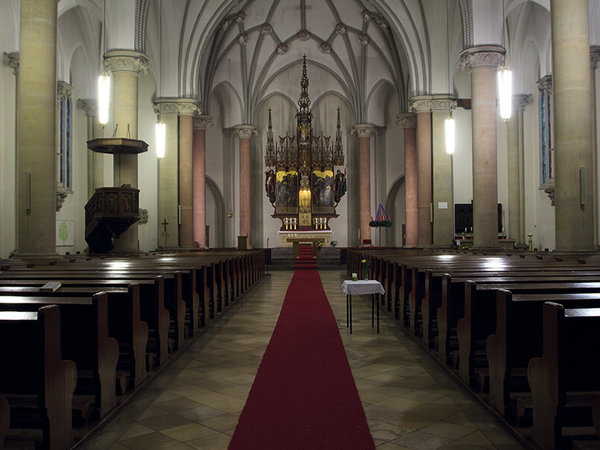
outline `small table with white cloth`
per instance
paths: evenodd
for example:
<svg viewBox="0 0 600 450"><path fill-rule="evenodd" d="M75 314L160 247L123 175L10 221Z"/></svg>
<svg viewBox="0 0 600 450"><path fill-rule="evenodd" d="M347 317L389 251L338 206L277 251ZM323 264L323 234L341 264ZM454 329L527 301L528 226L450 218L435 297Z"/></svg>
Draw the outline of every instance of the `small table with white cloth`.
<svg viewBox="0 0 600 450"><path fill-rule="evenodd" d="M377 305L377 333L379 333L379 296L375 294L384 294L385 290L380 282L376 280L359 280L355 281L351 280L345 280L342 285L342 290L346 295L346 305L347 325L350 329L350 333L352 333L352 295L371 295L372 328L374 325L374 316L375 302Z"/></svg>

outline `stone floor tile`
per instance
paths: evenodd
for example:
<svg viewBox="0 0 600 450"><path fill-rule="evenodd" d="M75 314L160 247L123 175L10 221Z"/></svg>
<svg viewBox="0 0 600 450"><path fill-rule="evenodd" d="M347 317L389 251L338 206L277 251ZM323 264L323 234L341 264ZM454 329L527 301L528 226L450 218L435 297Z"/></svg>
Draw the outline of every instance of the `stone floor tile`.
<svg viewBox="0 0 600 450"><path fill-rule="evenodd" d="M171 438L181 442L185 442L202 438L209 436L215 433L215 431L209 428L199 424L193 423L183 425L167 429L161 431L161 433Z"/></svg>
<svg viewBox="0 0 600 450"><path fill-rule="evenodd" d="M227 448L277 320L292 272L278 271L268 276L204 330L112 420L79 448L86 449L111 448L170 449L193 448L214 450ZM372 328L370 304L359 297L353 298L354 334L350 334L346 324L345 297L339 288L346 274L341 271L319 272L339 327L340 334L375 443L381 449L473 448L492 445L498 448L521 448L518 442L501 426L428 354L401 329L399 324L381 311L380 335Z"/></svg>

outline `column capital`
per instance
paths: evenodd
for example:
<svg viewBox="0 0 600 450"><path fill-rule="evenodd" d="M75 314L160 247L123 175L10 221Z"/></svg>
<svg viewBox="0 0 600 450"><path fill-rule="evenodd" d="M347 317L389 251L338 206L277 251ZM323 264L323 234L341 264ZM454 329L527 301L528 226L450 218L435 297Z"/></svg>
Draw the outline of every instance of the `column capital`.
<svg viewBox="0 0 600 450"><path fill-rule="evenodd" d="M148 72L149 64L148 65L149 60L147 56L141 53L130 50L112 50L104 53L104 67L112 72L135 72L138 76Z"/></svg>
<svg viewBox="0 0 600 450"><path fill-rule="evenodd" d="M431 101L431 107L432 111L443 112L447 112L456 109L457 105L456 99L454 95L448 94L433 94Z"/></svg>
<svg viewBox="0 0 600 450"><path fill-rule="evenodd" d="M78 99L77 102L77 106L81 109L85 111L87 117L96 117L97 113L97 100L95 99Z"/></svg>
<svg viewBox="0 0 600 450"><path fill-rule="evenodd" d="M205 130L208 128L213 126L213 119L211 116L207 115L198 115L200 116L195 116L193 120L193 129L196 130Z"/></svg>
<svg viewBox="0 0 600 450"><path fill-rule="evenodd" d="M538 80L536 83L539 90L547 91L552 92L552 75L548 74Z"/></svg>
<svg viewBox="0 0 600 450"><path fill-rule="evenodd" d="M154 109L155 113L160 114L194 115L200 114L201 110L201 104L197 99L189 98L179 98L165 97L163 98L158 98L154 100Z"/></svg>
<svg viewBox="0 0 600 450"><path fill-rule="evenodd" d="M417 124L416 114L412 113L404 113L402 114L398 114L395 121L395 124L401 126L406 129L407 128L416 128Z"/></svg>
<svg viewBox="0 0 600 450"><path fill-rule="evenodd" d="M4 52L3 57L3 64L13 69L13 73L17 76L19 75L20 53L18 52L12 52L10 53Z"/></svg>
<svg viewBox="0 0 600 450"><path fill-rule="evenodd" d="M58 80L57 83L57 95L59 98L62 97L70 97L73 89L72 85L62 80Z"/></svg>
<svg viewBox="0 0 600 450"><path fill-rule="evenodd" d="M591 69L596 69L598 66L599 61L600 63L600 46L590 46L590 55Z"/></svg>
<svg viewBox="0 0 600 450"><path fill-rule="evenodd" d="M416 113L420 113L431 112L432 106L432 95L422 95L420 96L414 96L409 99L409 111Z"/></svg>
<svg viewBox="0 0 600 450"><path fill-rule="evenodd" d="M372 136L372 135L376 134L376 127L374 124L366 123L358 124L353 125L351 130L351 134L356 134L359 138L368 137Z"/></svg>
<svg viewBox="0 0 600 450"><path fill-rule="evenodd" d="M251 138L252 135L258 135L257 130L255 126L254 125L246 124L240 124L242 125L237 125L233 127L233 131L235 135L236 135L241 139L247 139Z"/></svg>
<svg viewBox="0 0 600 450"><path fill-rule="evenodd" d="M460 54L460 64L462 70L471 70L478 67L496 67L504 63L505 53L505 49L500 46L490 45L492 46L479 46L473 47L463 50Z"/></svg>
<svg viewBox="0 0 600 450"><path fill-rule="evenodd" d="M519 111L523 111L527 105L531 104L533 101L533 95L531 94L514 94L512 97L513 106L515 110Z"/></svg>

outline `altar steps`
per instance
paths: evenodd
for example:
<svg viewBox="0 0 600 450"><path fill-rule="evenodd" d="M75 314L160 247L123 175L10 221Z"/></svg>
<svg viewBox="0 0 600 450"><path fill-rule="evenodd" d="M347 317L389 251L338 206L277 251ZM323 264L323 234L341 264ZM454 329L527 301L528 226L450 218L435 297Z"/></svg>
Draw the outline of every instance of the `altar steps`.
<svg viewBox="0 0 600 450"><path fill-rule="evenodd" d="M311 244L307 245L300 244L298 251L299 255L296 261L295 270L317 270L316 256L313 255L313 247Z"/></svg>
<svg viewBox="0 0 600 450"><path fill-rule="evenodd" d="M293 251L291 247L276 247L271 249L271 263L268 267L268 269L273 271L286 270L295 270L296 264L296 260L293 255ZM340 249L332 247L323 247L321 250L321 254L316 260L317 270L339 270L345 268L340 265Z"/></svg>

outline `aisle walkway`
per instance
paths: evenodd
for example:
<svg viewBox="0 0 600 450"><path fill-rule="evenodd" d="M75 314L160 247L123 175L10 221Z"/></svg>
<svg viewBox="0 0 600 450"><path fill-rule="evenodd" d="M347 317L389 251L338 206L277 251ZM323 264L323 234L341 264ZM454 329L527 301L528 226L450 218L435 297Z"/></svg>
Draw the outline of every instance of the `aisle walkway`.
<svg viewBox="0 0 600 450"><path fill-rule="evenodd" d="M272 273L197 339L133 401L100 431L79 448L87 449L223 449L227 448L262 357L276 323L292 272L281 271ZM519 444L499 425L458 385L426 354L390 320L382 317L381 334L377 336L370 327L370 310L365 302L356 299L354 303L354 335L349 335L345 327L345 298L339 289L345 274L340 271L319 272L338 324L375 444L382 449L412 448L417 449L456 448L522 448Z"/></svg>

